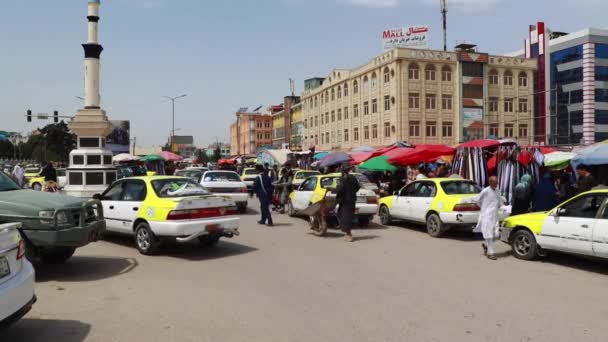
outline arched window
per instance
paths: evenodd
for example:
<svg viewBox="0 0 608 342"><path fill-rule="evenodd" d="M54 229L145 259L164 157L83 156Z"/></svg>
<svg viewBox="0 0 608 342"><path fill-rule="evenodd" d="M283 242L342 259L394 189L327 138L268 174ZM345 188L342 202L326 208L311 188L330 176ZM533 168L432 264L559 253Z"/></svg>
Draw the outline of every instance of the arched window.
<svg viewBox="0 0 608 342"><path fill-rule="evenodd" d="M367 76L364 76L363 81L363 92L366 93L369 91L369 80Z"/></svg>
<svg viewBox="0 0 608 342"><path fill-rule="evenodd" d="M348 83L345 83L344 86L343 93L345 97L348 96Z"/></svg>
<svg viewBox="0 0 608 342"><path fill-rule="evenodd" d="M385 67L383 71L383 80L385 84L389 83L390 81L390 72L388 67Z"/></svg>
<svg viewBox="0 0 608 342"><path fill-rule="evenodd" d="M528 85L528 79L527 74L523 71L522 71L519 73L518 80L519 87L527 87Z"/></svg>
<svg viewBox="0 0 608 342"><path fill-rule="evenodd" d="M342 96L342 90L341 86L338 86L337 91L337 97L339 100Z"/></svg>
<svg viewBox="0 0 608 342"><path fill-rule="evenodd" d="M331 93L331 100L334 101L335 99L335 90L336 89L332 88Z"/></svg>
<svg viewBox="0 0 608 342"><path fill-rule="evenodd" d="M377 86L377 76L375 72L373 72L371 78L371 85L372 89L375 89Z"/></svg>
<svg viewBox="0 0 608 342"><path fill-rule="evenodd" d="M419 78L419 68L417 64L415 63L413 63L409 65L408 70L408 79L413 80L418 80Z"/></svg>
<svg viewBox="0 0 608 342"><path fill-rule="evenodd" d="M324 105L324 93L321 93L320 100L322 105L323 103Z"/></svg>
<svg viewBox="0 0 608 342"><path fill-rule="evenodd" d="M318 99L316 95L314 98L314 107L317 107L318 105Z"/></svg>
<svg viewBox="0 0 608 342"><path fill-rule="evenodd" d="M358 94L359 89L358 82L356 79L353 83L353 92L354 94Z"/></svg>
<svg viewBox="0 0 608 342"><path fill-rule="evenodd" d="M498 83L498 73L496 69L491 69L489 72L489 84L492 85L497 85Z"/></svg>
<svg viewBox="0 0 608 342"><path fill-rule="evenodd" d="M452 71L450 67L451 66L445 65L442 68L441 72L442 74L442 81L445 82L451 82L452 80Z"/></svg>
<svg viewBox="0 0 608 342"><path fill-rule="evenodd" d="M511 71L510 70L506 70L504 74L504 85L507 86L512 86L513 84L513 75Z"/></svg>
<svg viewBox="0 0 608 342"><path fill-rule="evenodd" d="M425 68L425 80L428 81L435 81L436 79L436 70L435 65L431 64L428 64Z"/></svg>
<svg viewBox="0 0 608 342"><path fill-rule="evenodd" d="M329 103L330 98L329 97L329 91L326 91L325 94L325 103Z"/></svg>

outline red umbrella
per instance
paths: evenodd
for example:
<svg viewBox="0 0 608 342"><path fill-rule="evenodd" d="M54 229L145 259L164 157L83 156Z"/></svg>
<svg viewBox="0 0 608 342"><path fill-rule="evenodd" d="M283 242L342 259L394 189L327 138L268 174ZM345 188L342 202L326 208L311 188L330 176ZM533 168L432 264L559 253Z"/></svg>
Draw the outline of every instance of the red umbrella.
<svg viewBox="0 0 608 342"><path fill-rule="evenodd" d="M458 146L458 148L469 148L473 147L488 148L494 148L499 146L500 142L498 140L482 139L478 139L480 140L475 140L466 142Z"/></svg>
<svg viewBox="0 0 608 342"><path fill-rule="evenodd" d="M163 151L158 154L166 161L180 161L184 158L174 153L167 151Z"/></svg>
<svg viewBox="0 0 608 342"><path fill-rule="evenodd" d="M375 152L365 152L361 153L355 153L351 155L353 165L357 165L362 163L372 158Z"/></svg>
<svg viewBox="0 0 608 342"><path fill-rule="evenodd" d="M401 165L415 165L424 162L431 162L442 156L454 154L455 150L454 148L444 145L423 144L421 145L416 145L414 149L406 148L401 148L393 150L385 154L388 156L388 162L392 164Z"/></svg>

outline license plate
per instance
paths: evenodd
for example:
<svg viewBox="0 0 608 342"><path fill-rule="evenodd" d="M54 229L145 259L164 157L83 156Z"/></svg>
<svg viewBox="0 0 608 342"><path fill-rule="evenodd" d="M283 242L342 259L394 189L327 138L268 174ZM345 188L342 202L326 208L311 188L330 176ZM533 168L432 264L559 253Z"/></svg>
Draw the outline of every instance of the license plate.
<svg viewBox="0 0 608 342"><path fill-rule="evenodd" d="M10 269L8 261L6 258L7 257L0 257L0 278L2 278L10 274Z"/></svg>
<svg viewBox="0 0 608 342"><path fill-rule="evenodd" d="M217 232L221 230L221 228L219 224L212 224L207 226L206 229L209 232Z"/></svg>

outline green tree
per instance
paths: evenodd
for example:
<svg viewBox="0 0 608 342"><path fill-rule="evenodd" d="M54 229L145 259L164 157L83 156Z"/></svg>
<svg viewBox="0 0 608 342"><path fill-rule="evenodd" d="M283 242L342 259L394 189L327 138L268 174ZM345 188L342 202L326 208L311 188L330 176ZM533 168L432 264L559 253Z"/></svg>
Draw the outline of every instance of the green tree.
<svg viewBox="0 0 608 342"><path fill-rule="evenodd" d="M205 149L201 149L197 150L197 158L200 163L204 165L205 165L209 162L209 158L208 157Z"/></svg>
<svg viewBox="0 0 608 342"><path fill-rule="evenodd" d="M217 162L220 158L221 160L221 150L219 145L218 144L214 150L213 158L214 160L212 161Z"/></svg>
<svg viewBox="0 0 608 342"><path fill-rule="evenodd" d="M66 123L62 121L58 124L50 124L39 130L40 134L32 135L25 144L20 145L19 151L23 158L41 161L58 161L67 162L69 158L69 154L76 146L76 136L70 132Z"/></svg>
<svg viewBox="0 0 608 342"><path fill-rule="evenodd" d="M12 143L8 140L0 140L0 158L13 158L14 156L15 148Z"/></svg>

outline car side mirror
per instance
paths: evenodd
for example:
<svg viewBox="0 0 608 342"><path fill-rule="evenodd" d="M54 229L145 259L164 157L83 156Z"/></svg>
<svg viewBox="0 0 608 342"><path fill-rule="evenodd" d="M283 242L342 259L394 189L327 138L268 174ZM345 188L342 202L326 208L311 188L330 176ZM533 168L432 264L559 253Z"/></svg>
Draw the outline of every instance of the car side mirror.
<svg viewBox="0 0 608 342"><path fill-rule="evenodd" d="M554 213L554 216L558 217L562 215L566 214L567 210L564 208L557 208Z"/></svg>
<svg viewBox="0 0 608 342"><path fill-rule="evenodd" d="M398 196L399 196L399 191L395 191L394 190L393 195Z"/></svg>
<svg viewBox="0 0 608 342"><path fill-rule="evenodd" d="M102 198L101 194L97 193L98 194L94 194L92 198L96 200L101 200Z"/></svg>

